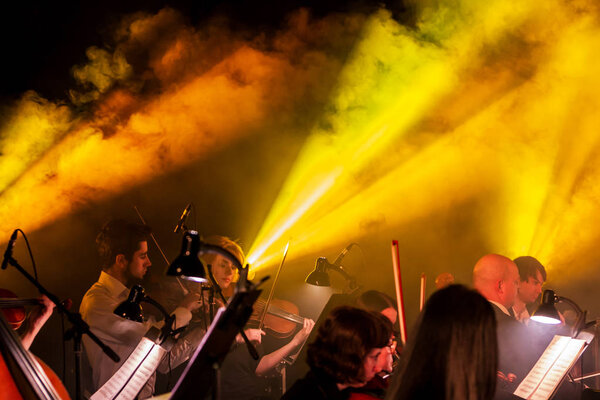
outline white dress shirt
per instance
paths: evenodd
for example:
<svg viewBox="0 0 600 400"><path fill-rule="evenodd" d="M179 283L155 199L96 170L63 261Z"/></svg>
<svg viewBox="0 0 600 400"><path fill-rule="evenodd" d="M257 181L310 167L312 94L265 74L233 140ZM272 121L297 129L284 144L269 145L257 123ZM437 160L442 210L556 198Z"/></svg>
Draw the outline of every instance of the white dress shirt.
<svg viewBox="0 0 600 400"><path fill-rule="evenodd" d="M85 294L81 303L80 312L84 321L89 324L92 332L107 345L113 349L120 357L120 362L116 363L103 353L100 347L87 336L83 335L83 344L92 369L94 390L98 390L120 367L136 347L146 333L152 326L161 327L165 321L155 321L152 317L148 320L141 323L122 318L114 313L115 308L128 297L129 289L118 280L105 272L101 272L99 279ZM176 327L187 325L191 318L191 312L186 308L178 307L173 313L176 317ZM155 376L153 375L141 392L151 396L154 386ZM179 363L185 361L193 350L189 343L185 343L186 350Z"/></svg>

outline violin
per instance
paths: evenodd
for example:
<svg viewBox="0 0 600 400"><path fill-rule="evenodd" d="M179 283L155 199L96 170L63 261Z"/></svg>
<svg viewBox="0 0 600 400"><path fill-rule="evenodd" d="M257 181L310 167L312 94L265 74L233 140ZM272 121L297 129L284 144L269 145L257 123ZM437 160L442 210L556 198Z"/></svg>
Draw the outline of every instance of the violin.
<svg viewBox="0 0 600 400"><path fill-rule="evenodd" d="M291 336L295 330L297 325L303 326L305 318L298 315L299 309L294 303L285 300L277 299L272 299L265 314L266 301L259 299L254 303L253 313L250 318L249 323L259 323L262 315L265 313L264 318L263 328L268 334L281 339Z"/></svg>
<svg viewBox="0 0 600 400"><path fill-rule="evenodd" d="M297 325L303 326L305 318L300 316L298 307L294 303L280 299L272 299L265 315L266 300L258 299L253 306L253 312L248 322L249 326L259 326L261 318L264 314L264 322L262 328L268 334L274 337L281 339L287 338L293 334L296 329ZM224 306L221 300L215 295L213 299L215 309ZM223 291L224 297L229 297L228 294L233 292L233 284ZM203 299L208 305L208 295L205 291L203 294ZM200 309L198 314L205 312ZM204 317L203 314L196 318Z"/></svg>

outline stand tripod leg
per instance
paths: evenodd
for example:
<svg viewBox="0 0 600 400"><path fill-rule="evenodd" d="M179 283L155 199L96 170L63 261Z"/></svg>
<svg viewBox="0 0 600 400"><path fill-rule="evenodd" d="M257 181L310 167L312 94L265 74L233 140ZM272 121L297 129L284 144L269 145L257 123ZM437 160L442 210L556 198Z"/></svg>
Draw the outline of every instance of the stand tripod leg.
<svg viewBox="0 0 600 400"><path fill-rule="evenodd" d="M81 342L82 337L80 332L75 331L73 337L75 360L75 383L76 387L75 400L82 400L81 391L81 355L82 349Z"/></svg>
<svg viewBox="0 0 600 400"><path fill-rule="evenodd" d="M287 385L287 369L285 365L284 365L281 370L281 394L282 396L285 394Z"/></svg>
<svg viewBox="0 0 600 400"><path fill-rule="evenodd" d="M220 372L220 368L218 363L214 363L213 366L213 378L214 380L212 398L214 400L220 400L221 398L221 385Z"/></svg>

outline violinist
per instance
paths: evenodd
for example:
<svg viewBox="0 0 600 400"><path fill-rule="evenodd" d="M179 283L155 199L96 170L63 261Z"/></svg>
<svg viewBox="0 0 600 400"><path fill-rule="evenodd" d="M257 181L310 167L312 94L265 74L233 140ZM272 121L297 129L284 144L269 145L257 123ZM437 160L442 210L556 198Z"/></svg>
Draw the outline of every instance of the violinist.
<svg viewBox="0 0 600 400"><path fill-rule="evenodd" d="M389 378L393 372L394 364L394 359L397 358L396 349L396 342L393 333L387 346L383 348L379 356L377 363L380 370L366 385L352 390L351 400L374 399L383 399L389 384ZM376 312L389 320L393 326L396 325L398 314L394 299L384 293L374 290L370 290L362 293L355 301L357 307L365 310Z"/></svg>
<svg viewBox="0 0 600 400"><path fill-rule="evenodd" d="M283 396L281 400L347 400L350 395L349 389L363 386L375 376L380 370L378 359L380 354L388 344L392 333L392 326L389 320L379 313L372 312L349 306L341 306L334 309L320 326L315 341L308 346L307 359L310 369L305 377L297 381Z"/></svg>
<svg viewBox="0 0 600 400"><path fill-rule="evenodd" d="M93 375L94 390L98 390L120 367L152 326L161 326L162 321L156 321L151 317L142 322L128 320L114 314L116 306L126 299L133 284L140 282L151 265L148 255L147 241L151 229L146 225L130 223L122 220L113 220L104 225L96 240L98 250L103 262L102 271L98 280L86 293L81 303L80 310L82 317L89 325L92 331L105 343L115 350L121 359L121 363L115 363L106 356L100 348L86 336L83 337L83 344L91 366ZM191 354L199 341L195 342L180 338L171 350L169 357L165 357L158 368L159 372L168 372L169 368L186 360ZM191 318L191 312L199 307L198 294L190 294L183 298L174 312L176 328L187 325ZM140 391L139 398L150 397L154 389L155 373Z"/></svg>
<svg viewBox="0 0 600 400"><path fill-rule="evenodd" d="M314 320L304 319L303 326L287 344L264 356L261 346L262 338L265 332L259 329L246 329L245 332L247 336L257 347L260 356L259 360L253 360L244 345L240 335L236 338L236 342L225 359L221 369L221 394L223 399L253 399L268 398L264 391L259 377L264 376L273 371L283 358L293 353L304 343L314 325ZM231 262L223 256L216 254L206 254L204 258L205 263L211 265L213 276L225 296L233 294L233 284L237 277L237 271ZM237 257L242 266L244 263L244 255L240 246L229 238L222 236L211 236L204 239L205 242L226 249Z"/></svg>

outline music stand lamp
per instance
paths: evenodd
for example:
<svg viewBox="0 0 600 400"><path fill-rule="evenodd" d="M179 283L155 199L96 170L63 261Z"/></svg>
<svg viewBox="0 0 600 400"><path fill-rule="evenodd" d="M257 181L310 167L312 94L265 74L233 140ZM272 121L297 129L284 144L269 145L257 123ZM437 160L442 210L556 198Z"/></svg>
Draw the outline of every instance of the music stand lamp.
<svg viewBox="0 0 600 400"><path fill-rule="evenodd" d="M324 287L328 287L331 286L330 281L330 277L328 271L335 271L342 275L347 281L350 292L355 291L358 287L355 277L351 275L340 265L330 264L325 257L320 257L316 260L315 269L306 277L305 282L312 285Z"/></svg>

